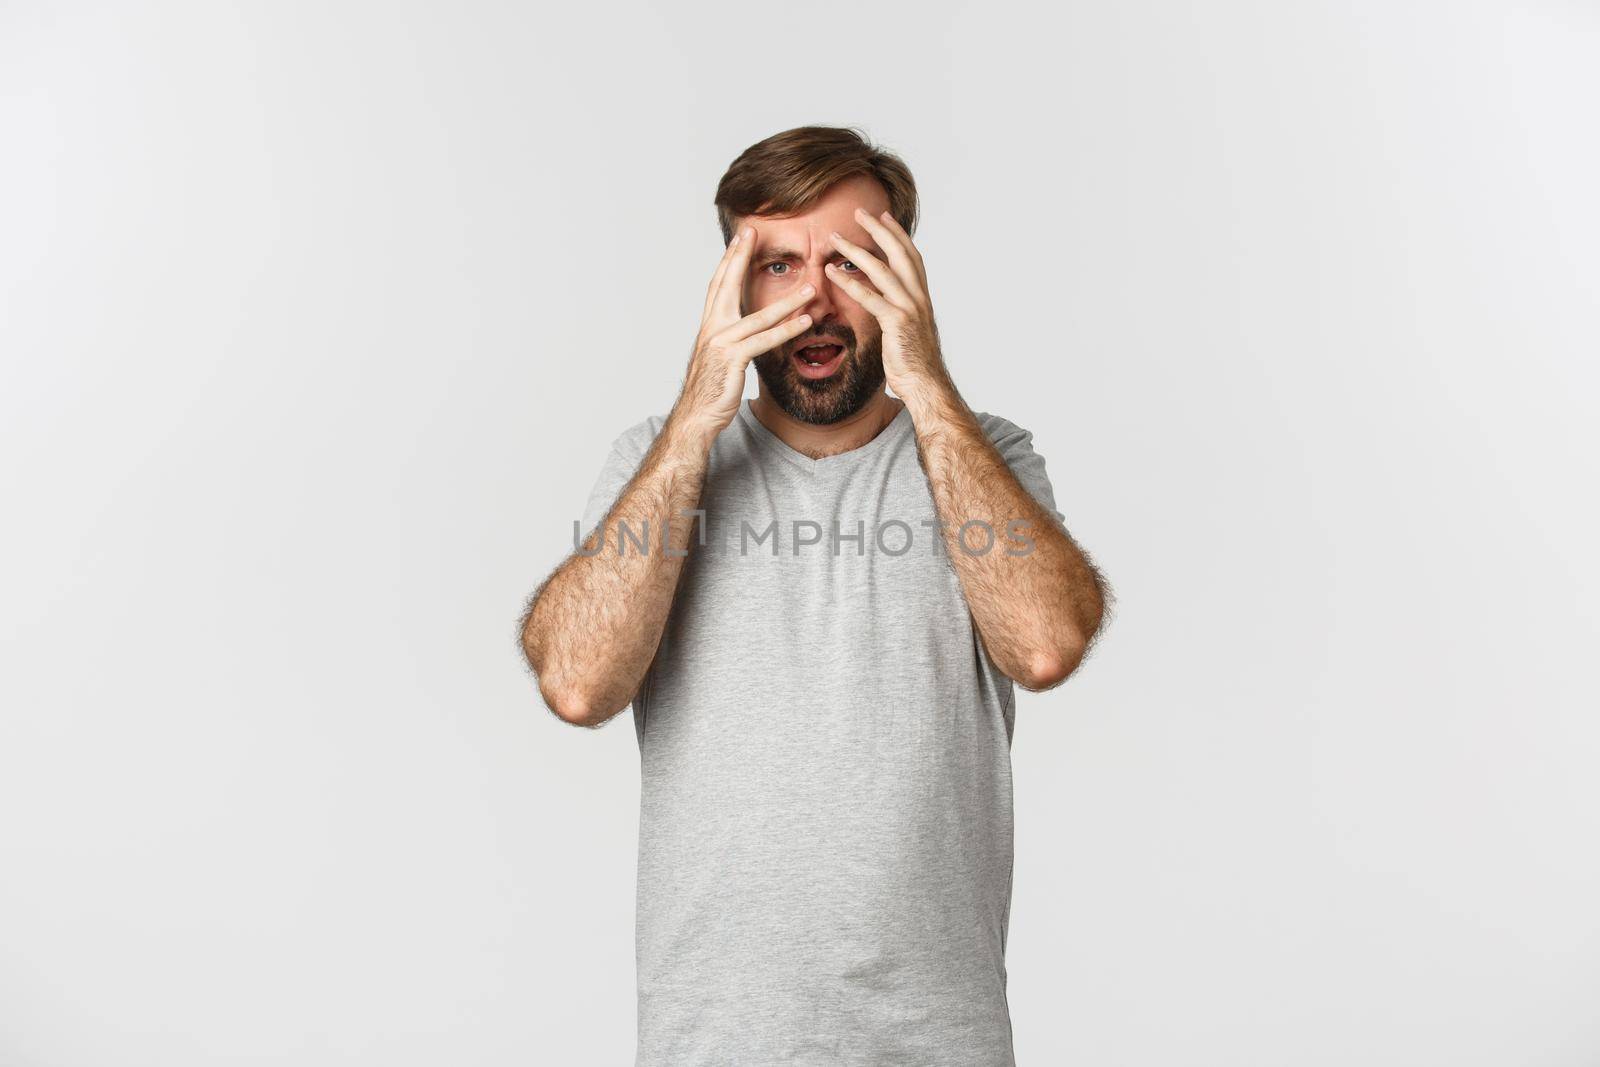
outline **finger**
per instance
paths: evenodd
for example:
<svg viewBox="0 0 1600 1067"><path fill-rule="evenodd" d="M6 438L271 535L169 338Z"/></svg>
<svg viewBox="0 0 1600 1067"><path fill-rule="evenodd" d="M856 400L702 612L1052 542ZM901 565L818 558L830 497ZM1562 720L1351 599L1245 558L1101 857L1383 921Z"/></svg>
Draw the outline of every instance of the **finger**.
<svg viewBox="0 0 1600 1067"><path fill-rule="evenodd" d="M916 266L917 272L924 294L928 292L927 276L923 258L910 237L892 213L886 211L878 218L888 230L895 234Z"/></svg>
<svg viewBox="0 0 1600 1067"><path fill-rule="evenodd" d="M719 283L718 290L712 304L712 313L725 322L740 319L740 306L749 263L754 247L753 230L747 226L740 230L738 244Z"/></svg>
<svg viewBox="0 0 1600 1067"><path fill-rule="evenodd" d="M735 232L725 249L712 279L709 285L703 309L703 319L709 314L713 306L722 281L738 247L741 242L739 233Z"/></svg>
<svg viewBox="0 0 1600 1067"><path fill-rule="evenodd" d="M771 304L740 319L720 334L719 341L729 345L739 342L757 331L773 325L810 301L815 294L814 286L807 284L775 301Z"/></svg>
<svg viewBox="0 0 1600 1067"><path fill-rule="evenodd" d="M861 246L835 232L831 236L832 242L873 281L881 294L897 306L908 312L916 311L919 307L907 292L901 281L890 268ZM835 273L843 277L843 271Z"/></svg>
<svg viewBox="0 0 1600 1067"><path fill-rule="evenodd" d="M844 290L851 298L864 307L882 322L888 316L904 312L900 308L888 301L884 296L862 283L859 278L847 275L834 264L829 263L825 268L828 277Z"/></svg>
<svg viewBox="0 0 1600 1067"><path fill-rule="evenodd" d="M902 237L903 231L893 230L863 210L858 209L856 219L873 237L884 251L890 266L904 287L920 308L925 301L924 280L917 266L908 252Z"/></svg>
<svg viewBox="0 0 1600 1067"><path fill-rule="evenodd" d="M812 321L810 315L800 315L754 335L728 347L726 352L742 366L754 358L777 347L798 336L810 327Z"/></svg>

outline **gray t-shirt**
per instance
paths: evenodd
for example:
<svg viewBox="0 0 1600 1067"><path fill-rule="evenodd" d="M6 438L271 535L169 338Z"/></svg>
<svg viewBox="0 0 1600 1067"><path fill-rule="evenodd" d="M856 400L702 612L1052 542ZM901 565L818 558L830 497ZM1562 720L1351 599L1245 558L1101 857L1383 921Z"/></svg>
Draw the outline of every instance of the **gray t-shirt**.
<svg viewBox="0 0 1600 1067"><path fill-rule="evenodd" d="M1014 1064L1005 965L1013 860L1011 744L1015 689L985 653L935 521L937 514L907 409L869 443L846 453L814 460L790 448L755 418L747 400L713 444L703 497L705 544L692 543L660 647L633 705L642 776L636 926L639 1067L746 1065L1001 1067ZM581 527L586 535L608 512L665 422L656 415L618 436L591 494ZM979 421L1025 489L1059 520L1043 459L1032 450L1030 432L981 412ZM990 551L1025 549L1001 526ZM979 527L966 538L976 552L988 541ZM659 531L652 530L649 551L661 551Z"/></svg>

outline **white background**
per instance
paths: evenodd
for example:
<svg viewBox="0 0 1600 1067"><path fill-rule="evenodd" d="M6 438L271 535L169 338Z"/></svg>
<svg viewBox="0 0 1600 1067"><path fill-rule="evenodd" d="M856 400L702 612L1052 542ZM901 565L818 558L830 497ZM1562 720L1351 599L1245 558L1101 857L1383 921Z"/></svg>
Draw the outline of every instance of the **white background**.
<svg viewBox="0 0 1600 1067"><path fill-rule="evenodd" d="M1593 3L1539 3L567 6L483 4L6 4L0 8L0 389L4 663L0 749L0 1063L10 1066L631 1064L638 759L630 713L583 733L544 710L514 644L522 601L561 556L608 443L623 426L670 408L720 247L711 200L721 170L750 142L798 124L857 125L906 159L922 186L924 251L950 366L969 403L1033 429L1070 527L1107 572L1121 603L1099 653L1059 690L1021 700L1015 744L1017 855L1009 963L1018 1062L1041 1065L1592 1065L1600 1062L1600 690L1593 675L1596 619L1600 15Z"/></svg>

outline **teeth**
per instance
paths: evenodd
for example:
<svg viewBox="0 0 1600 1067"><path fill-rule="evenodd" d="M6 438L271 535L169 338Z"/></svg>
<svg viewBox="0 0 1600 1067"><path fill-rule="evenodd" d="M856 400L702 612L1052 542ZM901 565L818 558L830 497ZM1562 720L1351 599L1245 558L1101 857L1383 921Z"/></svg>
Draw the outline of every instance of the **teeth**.
<svg viewBox="0 0 1600 1067"><path fill-rule="evenodd" d="M812 359L809 353L826 348L841 348L835 343L825 342L806 346L797 353L801 359L811 366L816 367L825 365L831 357Z"/></svg>

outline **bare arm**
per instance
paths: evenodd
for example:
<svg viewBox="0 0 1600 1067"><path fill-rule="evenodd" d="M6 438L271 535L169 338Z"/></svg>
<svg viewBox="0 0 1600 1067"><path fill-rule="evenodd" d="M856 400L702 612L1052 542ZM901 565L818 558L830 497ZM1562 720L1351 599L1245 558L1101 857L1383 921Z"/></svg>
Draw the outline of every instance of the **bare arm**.
<svg viewBox="0 0 1600 1067"><path fill-rule="evenodd" d="M907 395L916 430L919 454L930 483L948 551L986 650L1003 672L1025 688L1036 691L1056 686L1076 669L1100 627L1109 592L1100 573L1056 519L1022 486L945 374ZM971 524L963 538L963 524Z"/></svg>
<svg viewBox="0 0 1600 1067"><path fill-rule="evenodd" d="M858 210L857 219L876 242L882 257L836 233L831 238L874 285L829 264L825 269L830 278L881 322L884 366L889 385L906 403L916 428L919 456L930 482L951 559L985 648L998 667L1023 687L1034 690L1056 686L1076 669L1100 626L1109 592L1098 572L1065 531L1018 482L956 390L943 362L922 256L898 221L888 211L877 218ZM997 544L984 553L962 550L961 526L981 521L995 531ZM1031 524L1021 533L1035 543L1027 554L1010 554L1000 543L1015 518ZM982 527L972 527L980 532L972 550L984 545Z"/></svg>
<svg viewBox="0 0 1600 1067"><path fill-rule="evenodd" d="M534 593L523 621L521 642L545 702L557 716L575 725L597 726L627 706L637 691L659 645L693 529L688 513L696 508L703 489L712 442L733 417L743 396L747 364L756 356L799 335L811 324L808 315L783 321L813 295L809 286L741 319L740 302L752 241L738 234L728 246L708 289L703 319L681 393L660 434L612 508L580 550L563 562Z"/></svg>
<svg viewBox="0 0 1600 1067"><path fill-rule="evenodd" d="M680 574L693 523L687 513L695 509L702 491L710 444L671 417L613 507L583 545L583 554L575 553L544 582L532 600L522 631L523 646L545 702L561 718L576 725L597 725L625 707L636 692L658 646ZM623 528L631 532L632 539L624 539Z"/></svg>

